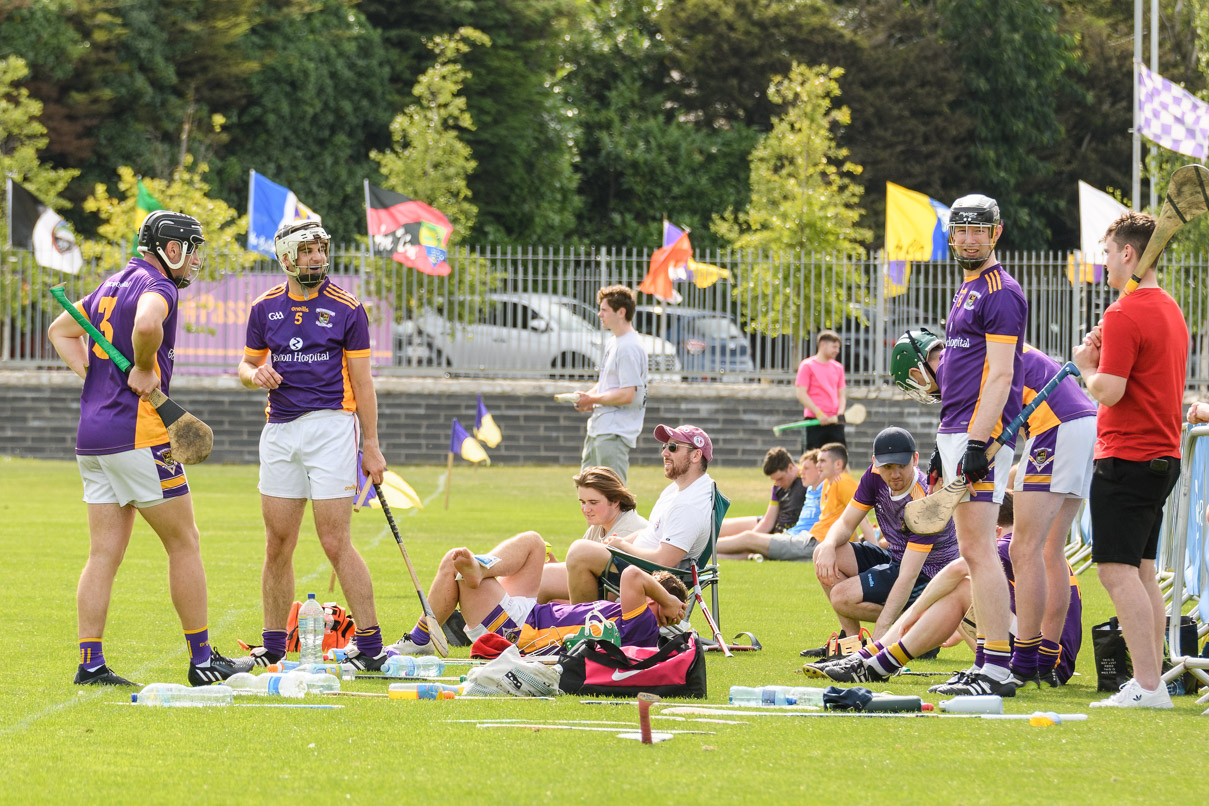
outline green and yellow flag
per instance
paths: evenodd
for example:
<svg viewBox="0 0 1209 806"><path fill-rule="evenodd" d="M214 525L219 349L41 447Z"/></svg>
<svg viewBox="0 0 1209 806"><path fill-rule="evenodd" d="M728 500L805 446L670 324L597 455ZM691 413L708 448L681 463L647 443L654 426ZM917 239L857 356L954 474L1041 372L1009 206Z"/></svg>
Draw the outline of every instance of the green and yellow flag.
<svg viewBox="0 0 1209 806"><path fill-rule="evenodd" d="M144 221L151 212L164 209L159 200L153 196L140 179L137 182L136 221L134 236L132 242L131 254L137 256L138 234Z"/></svg>

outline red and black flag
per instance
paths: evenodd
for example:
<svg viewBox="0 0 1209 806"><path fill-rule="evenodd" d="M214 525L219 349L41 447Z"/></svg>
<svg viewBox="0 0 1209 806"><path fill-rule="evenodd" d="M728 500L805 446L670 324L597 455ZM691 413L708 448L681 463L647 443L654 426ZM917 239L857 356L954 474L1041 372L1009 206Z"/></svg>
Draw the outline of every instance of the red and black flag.
<svg viewBox="0 0 1209 806"><path fill-rule="evenodd" d="M368 228L372 253L388 254L396 261L429 275L446 276L452 271L447 261L447 244L454 228L444 214L432 207L403 195L371 185L366 179L365 186Z"/></svg>
<svg viewBox="0 0 1209 806"><path fill-rule="evenodd" d="M8 239L11 246L32 251L36 262L41 266L73 274L79 273L82 263L82 256L74 234L66 221L29 191L9 177L6 184Z"/></svg>

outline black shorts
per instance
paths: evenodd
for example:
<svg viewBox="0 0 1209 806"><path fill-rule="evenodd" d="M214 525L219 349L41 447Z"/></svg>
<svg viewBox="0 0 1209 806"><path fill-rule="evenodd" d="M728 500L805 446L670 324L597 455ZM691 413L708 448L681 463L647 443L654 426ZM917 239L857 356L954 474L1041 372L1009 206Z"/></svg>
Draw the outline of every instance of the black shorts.
<svg viewBox="0 0 1209 806"><path fill-rule="evenodd" d="M1090 507L1092 526L1092 557L1096 563L1117 563L1139 567L1141 560L1155 560L1165 501L1177 483L1180 471L1180 460L1173 456L1144 461L1130 461L1113 458L1096 460L1091 484Z"/></svg>
<svg viewBox="0 0 1209 806"><path fill-rule="evenodd" d="M894 561L893 555L887 550L866 542L851 543L857 563L858 573L862 590L862 602L884 605L890 592L899 576L900 564ZM916 600L930 581L930 577L920 572L906 602L903 606L904 610Z"/></svg>
<svg viewBox="0 0 1209 806"><path fill-rule="evenodd" d="M807 427L802 430L802 451L819 448L828 443L835 442L846 445L844 421L841 417L840 422L828 425L822 425Z"/></svg>

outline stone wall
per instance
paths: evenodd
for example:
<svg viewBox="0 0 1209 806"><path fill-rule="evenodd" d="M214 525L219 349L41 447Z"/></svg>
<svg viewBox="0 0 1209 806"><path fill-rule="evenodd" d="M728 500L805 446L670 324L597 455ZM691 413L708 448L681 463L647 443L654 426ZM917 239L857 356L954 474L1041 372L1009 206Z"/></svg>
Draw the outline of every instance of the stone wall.
<svg viewBox="0 0 1209 806"><path fill-rule="evenodd" d="M572 384L546 381L489 381L391 377L377 379L381 442L388 462L396 465L439 464L446 462L452 417L457 417L469 431L474 423L477 393L481 393L503 435L503 442L490 453L494 464L578 464L586 417L567 404L555 403L552 394L573 388ZM693 423L707 430L715 445L715 464L758 467L767 448L780 443L795 452L800 445L796 431L774 438L771 426L800 418L792 386L756 384L660 384L651 388L646 417L646 434L658 423ZM0 454L47 459L71 458L79 412L79 380L69 372L0 372ZM177 377L172 389L175 398L215 430L215 447L210 461L254 464L264 416L264 393L244 389L233 378ZM869 413L863 426L848 428L848 443L857 456L868 456L876 432L889 425L902 425L916 434L924 462L932 447L939 409L903 399L886 390L851 389L850 402L864 402ZM658 464L659 456L649 435L630 456L633 464Z"/></svg>

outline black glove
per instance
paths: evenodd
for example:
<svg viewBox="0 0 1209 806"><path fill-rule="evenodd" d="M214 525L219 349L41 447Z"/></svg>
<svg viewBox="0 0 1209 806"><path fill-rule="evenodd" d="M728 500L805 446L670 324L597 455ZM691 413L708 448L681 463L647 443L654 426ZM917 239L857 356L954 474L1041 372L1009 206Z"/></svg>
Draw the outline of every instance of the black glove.
<svg viewBox="0 0 1209 806"><path fill-rule="evenodd" d="M930 458L928 468L928 481L930 486L934 487L940 483L943 479L943 470L940 452L938 448L935 448Z"/></svg>
<svg viewBox="0 0 1209 806"><path fill-rule="evenodd" d="M958 466L957 475L966 477L968 483L973 484L987 477L989 473L989 461L986 455L986 442L970 439L967 444L967 449Z"/></svg>

